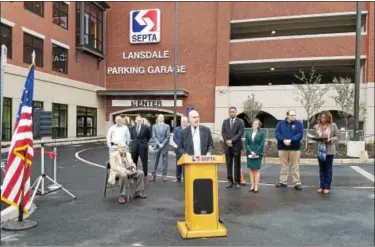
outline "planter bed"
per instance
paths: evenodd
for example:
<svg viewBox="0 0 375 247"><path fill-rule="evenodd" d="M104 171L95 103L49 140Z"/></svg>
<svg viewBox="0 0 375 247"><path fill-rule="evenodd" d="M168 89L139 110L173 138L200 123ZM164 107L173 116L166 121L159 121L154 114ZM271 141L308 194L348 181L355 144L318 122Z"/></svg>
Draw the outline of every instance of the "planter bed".
<svg viewBox="0 0 375 247"><path fill-rule="evenodd" d="M317 143L309 143L307 149L305 149L305 145L306 144L302 143L301 156L301 158L316 158ZM264 152L265 152L264 156L267 157L278 157L277 143L274 141L266 141L265 144ZM353 157L350 157L346 155L347 153L347 149L345 144L337 144L337 153L335 157L337 159L353 159ZM218 155L220 154L224 154L223 147L223 142L221 141L214 141L214 154ZM367 144L366 145L366 149L368 153L369 158L374 158L374 143L369 143ZM242 153L243 157L245 154L245 150L243 150ZM245 144L243 144L243 147L245 147Z"/></svg>

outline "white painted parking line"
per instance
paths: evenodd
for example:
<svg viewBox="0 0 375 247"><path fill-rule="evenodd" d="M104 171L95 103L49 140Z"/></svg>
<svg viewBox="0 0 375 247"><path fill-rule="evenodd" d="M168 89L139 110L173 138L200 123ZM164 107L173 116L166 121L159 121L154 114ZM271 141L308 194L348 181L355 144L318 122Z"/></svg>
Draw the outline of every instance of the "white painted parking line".
<svg viewBox="0 0 375 247"><path fill-rule="evenodd" d="M85 160L80 157L79 156L80 153L88 150L94 149L96 148L89 148L87 149L86 149L79 151L75 153L75 157L79 160L85 163L89 164L93 166L104 168L107 168L103 165L101 165Z"/></svg>
<svg viewBox="0 0 375 247"><path fill-rule="evenodd" d="M94 149L96 148L89 148L77 152L75 153L75 157L82 162L93 166L103 168L107 168L103 165L102 165L88 161L80 157L79 154L83 152L89 150ZM374 189L374 187L362 186L364 187L356 187L338 186L334 186L335 188L354 189ZM266 186L270 186L274 187L275 185L276 184L260 183L259 184L259 185ZM303 185L304 188L315 188L316 186ZM217 182L222 183L227 183L227 181L221 180L220 180ZM172 176L168 175L165 177L170 178L175 178L175 176ZM288 188L290 188L294 189L294 186L288 186ZM157 177L161 177L161 175L157 175ZM374 179L373 176L372 179Z"/></svg>
<svg viewBox="0 0 375 247"><path fill-rule="evenodd" d="M359 173L363 176L370 180L370 181L374 182L374 175L373 175L365 170L361 168L358 166L350 166L351 168Z"/></svg>

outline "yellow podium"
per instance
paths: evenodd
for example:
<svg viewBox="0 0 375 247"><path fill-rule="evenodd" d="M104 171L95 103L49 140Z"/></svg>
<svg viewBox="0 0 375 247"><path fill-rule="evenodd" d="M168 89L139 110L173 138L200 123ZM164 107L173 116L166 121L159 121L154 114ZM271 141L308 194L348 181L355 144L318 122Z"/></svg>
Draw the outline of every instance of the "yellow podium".
<svg viewBox="0 0 375 247"><path fill-rule="evenodd" d="M178 161L177 165L184 165L185 201L185 221L177 221L177 227L183 239L184 238L190 238L213 237L227 236L227 229L219 222L218 201L218 187L217 164L225 164L225 155L215 156L202 156L198 158L184 154Z"/></svg>

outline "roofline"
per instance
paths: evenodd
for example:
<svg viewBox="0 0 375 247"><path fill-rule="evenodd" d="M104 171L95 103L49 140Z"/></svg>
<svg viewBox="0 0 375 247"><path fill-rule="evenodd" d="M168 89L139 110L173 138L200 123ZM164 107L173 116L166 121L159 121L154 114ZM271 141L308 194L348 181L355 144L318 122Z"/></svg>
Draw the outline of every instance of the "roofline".
<svg viewBox="0 0 375 247"><path fill-rule="evenodd" d="M102 96L174 96L174 90L130 90L118 89L114 89L112 90L99 90L97 91L97 95ZM186 97L190 94L187 90L183 89L177 89L176 92L177 96L182 96Z"/></svg>

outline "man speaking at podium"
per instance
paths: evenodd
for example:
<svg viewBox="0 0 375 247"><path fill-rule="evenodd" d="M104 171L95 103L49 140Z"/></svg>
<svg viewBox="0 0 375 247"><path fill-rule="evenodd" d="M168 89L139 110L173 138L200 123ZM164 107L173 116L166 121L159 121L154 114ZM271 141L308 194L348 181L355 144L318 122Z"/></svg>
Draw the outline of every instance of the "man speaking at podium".
<svg viewBox="0 0 375 247"><path fill-rule="evenodd" d="M210 129L205 126L199 125L199 114L195 109L189 112L189 116L190 127L185 128L181 132L181 138L177 149L179 155L209 156L212 154L214 146L213 145L213 141Z"/></svg>

